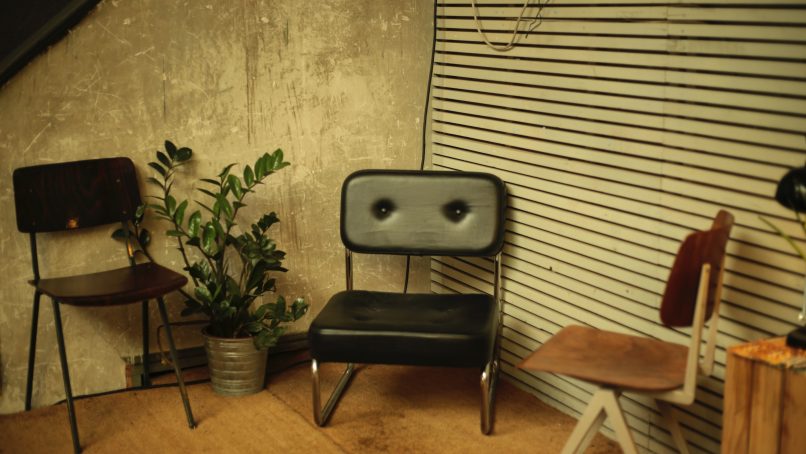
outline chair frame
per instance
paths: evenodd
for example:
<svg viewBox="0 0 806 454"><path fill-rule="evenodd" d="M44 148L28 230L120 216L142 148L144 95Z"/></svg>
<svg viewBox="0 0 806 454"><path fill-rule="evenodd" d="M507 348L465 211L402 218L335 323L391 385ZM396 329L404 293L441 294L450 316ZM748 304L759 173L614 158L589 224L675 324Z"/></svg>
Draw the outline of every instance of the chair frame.
<svg viewBox="0 0 806 454"><path fill-rule="evenodd" d="M37 230L30 230L29 234L33 276L31 283L35 288L33 301L26 384L26 391L24 405L25 411L30 411L32 407L33 379L35 366L39 311L42 293L37 287L41 277L39 267L38 251L36 237ZM64 338L60 306L61 302L51 297L62 376L64 387L73 448L75 453L81 452L75 409ZM161 319L166 331L172 363L179 387L188 425L191 429L196 427L189 401L186 388L179 364L171 327L164 301L163 295L156 298ZM143 378L143 385L140 389L151 388L150 372L148 363L149 345L149 314L148 307L149 299L141 302L142 320ZM128 220L122 220L120 224L126 239L125 244L129 244L130 238ZM126 252L130 268L137 265L132 251L126 245Z"/></svg>
<svg viewBox="0 0 806 454"><path fill-rule="evenodd" d="M493 423L493 407L495 399L496 386L500 369L500 342L503 314L501 292L501 263L502 253L498 252L493 258L494 264L493 295L497 310L498 316L495 342L491 361L482 370L480 378L481 404L481 420L480 424L482 433L486 435L491 434ZM322 427L326 425L333 411L349 384L354 373L355 363L348 363L324 407L322 407L319 371L319 362L314 358L311 363L313 408L314 419L318 426ZM345 247L346 286L346 290L353 290L353 267L352 252Z"/></svg>
<svg viewBox="0 0 806 454"><path fill-rule="evenodd" d="M672 404L689 405L694 401L699 373L710 375L713 369L724 269L724 257L723 257L715 291L712 315L709 321L708 336L703 360L699 361L705 317L711 271L711 266L708 262L702 265L699 282L683 386L677 389L658 393L640 393L655 399L662 418L670 430L675 445L682 454L687 454L689 451L679 423L674 414ZM599 386L594 393L592 398L562 450L562 454L583 453L601 427L605 419L609 417L621 448L625 454L636 454L637 450L618 399L622 392L631 392L615 387Z"/></svg>

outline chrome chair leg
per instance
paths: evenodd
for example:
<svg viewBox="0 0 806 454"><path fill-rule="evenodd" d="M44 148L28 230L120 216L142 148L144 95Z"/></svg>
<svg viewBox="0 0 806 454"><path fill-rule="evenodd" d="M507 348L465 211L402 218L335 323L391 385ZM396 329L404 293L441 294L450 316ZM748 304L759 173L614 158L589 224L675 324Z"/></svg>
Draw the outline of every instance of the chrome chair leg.
<svg viewBox="0 0 806 454"><path fill-rule="evenodd" d="M312 375L312 391L314 419L317 425L321 427L325 426L333 410L350 381L354 370L354 364L349 362L334 390L326 403L324 408L321 407L321 400L319 370L319 365L317 359L312 359L311 367Z"/></svg>
<svg viewBox="0 0 806 454"><path fill-rule="evenodd" d="M41 293L35 292L34 296L31 327L27 375L25 402L25 411L31 410L32 396L33 377L34 373L36 350L38 323L38 319L40 303Z"/></svg>
<svg viewBox="0 0 806 454"><path fill-rule="evenodd" d="M71 435L74 453L79 454L81 451L78 432L70 380L63 333L59 304L56 300L52 300L56 333L64 385L66 397L66 403L70 425Z"/></svg>
<svg viewBox="0 0 806 454"><path fill-rule="evenodd" d="M497 360L493 360L486 365L481 375L481 395L482 399L481 408L481 431L484 435L488 435L492 432L493 409L495 398L495 393L498 375L498 364Z"/></svg>
<svg viewBox="0 0 806 454"><path fill-rule="evenodd" d="M176 350L171 328L163 298L157 298L160 315L166 331L166 336L168 340L170 354L184 407L187 419L188 425L192 430L196 425L190 406L185 385Z"/></svg>

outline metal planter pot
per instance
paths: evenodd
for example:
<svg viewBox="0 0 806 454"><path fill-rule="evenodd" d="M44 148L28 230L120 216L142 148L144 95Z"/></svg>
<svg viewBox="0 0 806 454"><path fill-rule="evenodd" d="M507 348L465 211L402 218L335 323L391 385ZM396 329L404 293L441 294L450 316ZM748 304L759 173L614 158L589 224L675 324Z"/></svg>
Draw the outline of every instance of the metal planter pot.
<svg viewBox="0 0 806 454"><path fill-rule="evenodd" d="M228 396L237 396L253 394L259 392L264 388L264 384L267 356L267 350L261 350L255 349L253 338L225 338L208 335L205 328L203 333L210 377L213 389L218 394Z"/></svg>

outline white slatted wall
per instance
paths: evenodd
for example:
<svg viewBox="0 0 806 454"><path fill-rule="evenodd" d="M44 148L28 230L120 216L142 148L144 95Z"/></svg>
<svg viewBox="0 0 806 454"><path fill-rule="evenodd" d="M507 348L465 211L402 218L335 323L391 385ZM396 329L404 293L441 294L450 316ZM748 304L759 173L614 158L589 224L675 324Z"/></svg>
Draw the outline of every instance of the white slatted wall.
<svg viewBox="0 0 806 454"><path fill-rule="evenodd" d="M475 28L469 0L439 0L433 93L431 157L434 169L489 171L507 181L511 197L504 260L505 317L503 367L508 378L563 411L578 416L588 402L592 387L567 377L524 373L513 366L563 326L577 323L686 344L688 333L659 326L657 309L671 262L681 239L693 229L706 229L718 208L728 208L737 218L729 248L715 375L700 387L696 403L679 414L686 436L694 452L719 452L726 347L740 342L785 333L794 326L802 296L805 265L757 217L764 214L793 236L804 238L791 213L771 200L777 181L788 168L804 164L806 150L806 1L772 1L553 0L543 9L541 25L510 52L498 53L485 46ZM436 258L432 261L432 289L437 292L490 291L491 263L484 260ZM651 452L673 451L671 439L650 401L630 394L621 399L637 444ZM520 9L518 0L478 0L483 24L491 42L506 43Z"/></svg>

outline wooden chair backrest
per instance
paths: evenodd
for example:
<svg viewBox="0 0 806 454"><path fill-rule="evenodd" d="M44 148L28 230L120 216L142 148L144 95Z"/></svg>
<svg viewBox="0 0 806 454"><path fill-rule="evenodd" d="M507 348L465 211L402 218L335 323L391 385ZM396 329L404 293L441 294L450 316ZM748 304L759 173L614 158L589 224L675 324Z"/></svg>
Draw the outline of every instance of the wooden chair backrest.
<svg viewBox="0 0 806 454"><path fill-rule="evenodd" d="M721 284L721 279L726 247L734 221L733 215L721 209L714 220L710 230L690 234L681 244L669 277L661 305L660 312L661 321L666 325L672 327L691 327L694 316L700 275L704 263L710 264L710 275L705 320L710 319L719 294L718 289Z"/></svg>
<svg viewBox="0 0 806 454"><path fill-rule="evenodd" d="M109 224L133 219L136 209L141 203L134 166L129 158L106 158L18 168L13 172L13 181L18 231L32 233L60 231Z"/></svg>

